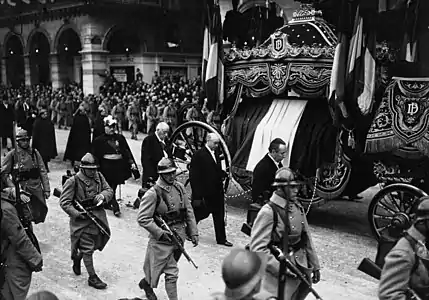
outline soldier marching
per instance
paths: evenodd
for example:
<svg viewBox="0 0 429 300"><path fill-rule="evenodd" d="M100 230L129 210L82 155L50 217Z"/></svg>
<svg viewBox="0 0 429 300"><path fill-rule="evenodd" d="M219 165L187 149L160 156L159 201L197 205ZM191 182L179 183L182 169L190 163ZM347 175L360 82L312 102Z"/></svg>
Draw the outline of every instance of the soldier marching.
<svg viewBox="0 0 429 300"><path fill-rule="evenodd" d="M148 299L153 300L157 299L153 289L157 288L160 276L165 274L165 288L169 300L178 300L177 283L179 270L177 264L182 253L174 243L170 232L166 231L160 227L160 224L155 221L154 216L158 216L164 220L171 228L177 232L178 236L181 240L182 246L187 236L191 240L194 246L198 246L198 232L194 214L189 197L185 188L182 184L176 181L176 172L177 168L172 160L168 158L162 158L158 164L158 169L159 177L156 183L142 198L137 218L139 225L146 229L150 234L143 268L145 276L139 283L139 287L144 290Z"/></svg>
<svg viewBox="0 0 429 300"><path fill-rule="evenodd" d="M80 170L76 175L68 179L65 183L59 200L61 208L69 215L70 219L71 253L71 258L73 262L72 270L77 275L81 275L81 261L83 261L89 276L88 281L88 285L97 289L104 289L108 286L98 276L94 268L93 257L93 253L97 250L102 251L110 238L110 231L106 213L103 207L103 203L108 203L112 198L113 192L102 174L96 170L98 167L92 154L88 153L81 158Z"/></svg>
<svg viewBox="0 0 429 300"><path fill-rule="evenodd" d="M1 169L0 174L2 182L7 186L14 187L13 177L17 181L22 189L35 197L32 204L34 209L33 220L36 224L41 223L45 221L48 210L46 202L50 195L50 184L45 165L39 151L30 147L30 138L28 135L26 130L20 129L16 135L16 148L7 153L1 162Z"/></svg>

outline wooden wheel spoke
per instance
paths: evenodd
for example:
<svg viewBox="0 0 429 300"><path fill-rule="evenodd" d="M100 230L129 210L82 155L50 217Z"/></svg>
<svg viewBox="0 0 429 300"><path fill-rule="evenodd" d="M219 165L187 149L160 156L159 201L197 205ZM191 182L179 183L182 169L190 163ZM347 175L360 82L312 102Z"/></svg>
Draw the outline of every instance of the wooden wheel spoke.
<svg viewBox="0 0 429 300"><path fill-rule="evenodd" d="M374 214L374 218L376 219L383 220L392 220L393 218L393 216L389 216L377 214Z"/></svg>
<svg viewBox="0 0 429 300"><path fill-rule="evenodd" d="M193 148L192 147L192 146L189 141L185 136L182 131L181 133L180 131L180 135L184 140L186 144L192 152L192 154L195 154L195 152Z"/></svg>
<svg viewBox="0 0 429 300"><path fill-rule="evenodd" d="M385 209L387 211L393 214L395 214L399 211L395 211L380 200L378 203L378 205Z"/></svg>
<svg viewBox="0 0 429 300"><path fill-rule="evenodd" d="M400 200L399 201L399 205L398 202L394 198L392 193L388 193L386 196L389 198L390 202L394 204L398 209L398 211L402 211L401 207L401 203L402 204Z"/></svg>
<svg viewBox="0 0 429 300"><path fill-rule="evenodd" d="M390 224L379 228L376 228L377 232L381 234L381 232L391 227L393 225Z"/></svg>

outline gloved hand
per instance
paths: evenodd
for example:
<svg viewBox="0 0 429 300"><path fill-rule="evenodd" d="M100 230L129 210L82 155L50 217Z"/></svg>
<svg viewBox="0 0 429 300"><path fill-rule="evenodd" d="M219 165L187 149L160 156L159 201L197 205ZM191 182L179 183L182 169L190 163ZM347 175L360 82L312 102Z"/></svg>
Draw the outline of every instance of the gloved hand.
<svg viewBox="0 0 429 300"><path fill-rule="evenodd" d="M291 278L297 278L297 276L287 268L286 269L286 275Z"/></svg>
<svg viewBox="0 0 429 300"><path fill-rule="evenodd" d="M74 218L77 220L84 220L88 219L88 218L85 212L79 212L79 214Z"/></svg>
<svg viewBox="0 0 429 300"><path fill-rule="evenodd" d="M163 233L159 239L159 241L168 242L172 243L170 242L172 242L172 238L171 234L167 231L163 231Z"/></svg>
<svg viewBox="0 0 429 300"><path fill-rule="evenodd" d="M199 242L199 236L197 235L193 235L192 237L191 235L191 240L195 248L198 244Z"/></svg>
<svg viewBox="0 0 429 300"><path fill-rule="evenodd" d="M314 271L313 272L312 282L315 284L317 284L320 280L321 276L320 275L320 270L316 270Z"/></svg>
<svg viewBox="0 0 429 300"><path fill-rule="evenodd" d="M48 199L50 196L50 192L49 191L45 191L44 193L45 199Z"/></svg>
<svg viewBox="0 0 429 300"><path fill-rule="evenodd" d="M99 194L95 196L94 199L94 204L97 206L99 206L103 204L104 199L104 195L103 194Z"/></svg>
<svg viewBox="0 0 429 300"><path fill-rule="evenodd" d="M42 271L43 265L43 259L38 265L34 267L33 271L36 272L38 272Z"/></svg>
<svg viewBox="0 0 429 300"><path fill-rule="evenodd" d="M30 201L30 197L28 195L21 193L20 196L20 198L23 203L29 203Z"/></svg>

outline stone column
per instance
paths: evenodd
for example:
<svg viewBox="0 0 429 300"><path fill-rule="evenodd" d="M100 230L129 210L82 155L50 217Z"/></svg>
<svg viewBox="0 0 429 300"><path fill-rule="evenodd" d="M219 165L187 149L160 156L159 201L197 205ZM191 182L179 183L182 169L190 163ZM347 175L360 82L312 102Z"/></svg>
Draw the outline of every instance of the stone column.
<svg viewBox="0 0 429 300"><path fill-rule="evenodd" d="M30 60L30 59L29 55L24 55L24 61L25 79L25 85L27 86L31 86L32 82L31 77Z"/></svg>
<svg viewBox="0 0 429 300"><path fill-rule="evenodd" d="M7 59L4 57L1 62L1 84L5 86L7 86Z"/></svg>
<svg viewBox="0 0 429 300"><path fill-rule="evenodd" d="M106 58L108 51L92 49L85 49L80 52L82 55L83 82L83 91L85 95L92 94L99 94L99 89L103 84L105 79L104 75L107 67Z"/></svg>
<svg viewBox="0 0 429 300"><path fill-rule="evenodd" d="M80 51L83 76L83 91L85 95L92 94L99 94L99 89L103 84L105 79L104 75L107 67L107 57L108 51L103 50L102 43L102 36L104 32L104 27L95 20L90 18L86 24L82 28L82 34L84 42L82 51Z"/></svg>
<svg viewBox="0 0 429 300"><path fill-rule="evenodd" d="M57 54L58 53L51 53L50 56L50 61L51 77L52 87L53 89L57 89L61 87L62 85L62 83L60 77L60 73L59 58Z"/></svg>
<svg viewBox="0 0 429 300"><path fill-rule="evenodd" d="M81 56L75 56L74 59L73 68L74 66L74 76L73 80L78 83L81 84L81 69L82 65L81 60Z"/></svg>

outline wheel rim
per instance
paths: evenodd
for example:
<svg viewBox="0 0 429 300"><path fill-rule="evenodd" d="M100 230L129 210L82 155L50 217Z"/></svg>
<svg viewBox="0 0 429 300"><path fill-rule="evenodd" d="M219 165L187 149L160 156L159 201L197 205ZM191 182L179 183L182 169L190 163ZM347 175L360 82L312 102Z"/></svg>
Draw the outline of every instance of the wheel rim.
<svg viewBox="0 0 429 300"><path fill-rule="evenodd" d="M411 225L414 219L413 209L418 199L424 195L424 192L413 186L398 184L391 185L379 191L374 197L370 205L369 212L369 218L371 229L377 240L395 241L400 238L404 230L407 230Z"/></svg>
<svg viewBox="0 0 429 300"><path fill-rule="evenodd" d="M207 124L199 121L190 121L178 127L173 133L168 146L173 154L173 158L179 170L179 174L177 179L188 187L189 187L189 168L192 157L196 151L204 147L206 138L209 133L215 133L220 139L220 144L218 150L217 149L220 158L220 162L223 170L228 174L228 178L223 181L225 193L228 188L230 180L230 173L231 157L225 141L224 141L222 137L214 128Z"/></svg>

